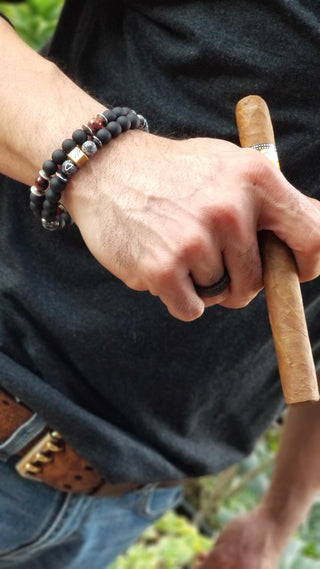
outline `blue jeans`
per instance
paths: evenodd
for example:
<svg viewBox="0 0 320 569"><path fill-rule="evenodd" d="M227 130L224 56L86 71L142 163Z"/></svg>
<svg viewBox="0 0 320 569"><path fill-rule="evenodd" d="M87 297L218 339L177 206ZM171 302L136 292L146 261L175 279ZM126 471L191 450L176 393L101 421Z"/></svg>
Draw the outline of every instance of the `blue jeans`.
<svg viewBox="0 0 320 569"><path fill-rule="evenodd" d="M82 495L66 494L53 489L46 485L21 478L14 469L15 458L11 457L5 462L0 462L0 569L104 569L136 540L146 527L160 517L181 499L181 487L162 488L151 484L116 498L98 498ZM18 446L21 431L13 442L15 450Z"/></svg>

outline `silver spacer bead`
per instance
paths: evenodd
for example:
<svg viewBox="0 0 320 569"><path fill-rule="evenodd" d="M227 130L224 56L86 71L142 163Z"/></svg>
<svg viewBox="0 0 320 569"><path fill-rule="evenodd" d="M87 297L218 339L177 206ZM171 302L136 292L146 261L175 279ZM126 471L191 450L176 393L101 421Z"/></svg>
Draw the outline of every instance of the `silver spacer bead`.
<svg viewBox="0 0 320 569"><path fill-rule="evenodd" d="M37 187L33 185L33 186L30 187L30 192L34 195L38 197L42 197L43 196L45 192L43 192L39 191Z"/></svg>
<svg viewBox="0 0 320 569"><path fill-rule="evenodd" d="M93 136L93 132L91 128L86 124L82 124L82 129L88 134L92 137Z"/></svg>
<svg viewBox="0 0 320 569"><path fill-rule="evenodd" d="M68 177L60 171L58 173L57 171L55 175L62 181L66 183L67 181L68 183Z"/></svg>
<svg viewBox="0 0 320 569"><path fill-rule="evenodd" d="M66 176L70 176L74 174L78 169L77 167L72 160L68 159L69 160L66 160L62 163L61 168L62 173L66 175Z"/></svg>
<svg viewBox="0 0 320 569"><path fill-rule="evenodd" d="M102 143L99 138L98 139L95 135L94 137L93 135L92 140L96 146L100 148L102 147Z"/></svg>
<svg viewBox="0 0 320 569"><path fill-rule="evenodd" d="M105 125L108 123L108 119L102 114L104 113L98 113L97 116L98 117L102 120L104 121Z"/></svg>
<svg viewBox="0 0 320 569"><path fill-rule="evenodd" d="M149 126L147 120L142 115L138 114L137 115L140 121L139 129L143 130L147 132L149 132Z"/></svg>
<svg viewBox="0 0 320 569"><path fill-rule="evenodd" d="M55 231L59 229L60 227L60 223L58 220L48 221L43 218L41 220L43 228L49 231Z"/></svg>
<svg viewBox="0 0 320 569"><path fill-rule="evenodd" d="M43 169L41 169L40 171L39 169L39 174L40 176L48 181L50 180L50 176L49 176L45 173Z"/></svg>
<svg viewBox="0 0 320 569"><path fill-rule="evenodd" d="M81 149L84 153L88 156L94 155L97 151L97 147L95 143L92 141L87 141L82 144Z"/></svg>

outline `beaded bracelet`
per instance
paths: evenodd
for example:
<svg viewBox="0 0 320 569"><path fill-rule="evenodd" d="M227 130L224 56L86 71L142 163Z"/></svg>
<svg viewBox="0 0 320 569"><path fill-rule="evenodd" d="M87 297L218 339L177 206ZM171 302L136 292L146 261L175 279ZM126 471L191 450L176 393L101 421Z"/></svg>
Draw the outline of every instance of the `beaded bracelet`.
<svg viewBox="0 0 320 569"><path fill-rule="evenodd" d="M73 223L72 218L60 202L61 194L65 189L68 181L71 177L80 168L104 145L124 132L130 129L140 129L148 131L148 124L145 118L129 108L116 107L111 110L107 109L90 120L87 124L83 124L81 129L74 130L71 139L64 140L61 148L54 151L50 159L44 162L38 176L30 189L30 208L35 216L41 219L42 227L50 231L55 231Z"/></svg>

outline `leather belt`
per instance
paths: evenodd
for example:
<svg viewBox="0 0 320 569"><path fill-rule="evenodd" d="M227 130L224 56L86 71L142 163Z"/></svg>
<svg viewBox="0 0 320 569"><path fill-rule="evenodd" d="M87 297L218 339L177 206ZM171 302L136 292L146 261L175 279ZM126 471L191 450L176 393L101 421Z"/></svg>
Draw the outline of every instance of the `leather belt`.
<svg viewBox="0 0 320 569"><path fill-rule="evenodd" d="M126 492L140 488L141 485L128 483L112 484L101 477L95 469L74 450L61 436L58 432L46 428L38 437L19 452L21 458L16 465L16 469L20 475L31 480L42 482L63 492L69 492L89 494L97 496L119 496ZM32 417L33 412L21 402L17 402L12 396L0 389L0 442L9 438L22 425ZM176 481L160 484L160 486L174 486L180 483Z"/></svg>

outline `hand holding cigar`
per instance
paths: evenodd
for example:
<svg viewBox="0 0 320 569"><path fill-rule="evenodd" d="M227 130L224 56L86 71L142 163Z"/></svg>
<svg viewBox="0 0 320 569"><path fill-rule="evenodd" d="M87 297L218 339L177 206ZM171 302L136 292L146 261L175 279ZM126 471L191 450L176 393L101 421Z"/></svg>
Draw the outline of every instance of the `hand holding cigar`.
<svg viewBox="0 0 320 569"><path fill-rule="evenodd" d="M269 315L278 361L280 377L285 399L288 404L315 402L319 400L319 391L315 368L308 333L304 311L298 274L294 257L290 249L271 232L264 231L261 241L261 252L263 264L263 277ZM239 101L236 110L236 116L241 146L254 148L266 155L279 168L272 124L267 105L260 96L249 96Z"/></svg>

